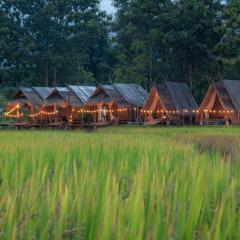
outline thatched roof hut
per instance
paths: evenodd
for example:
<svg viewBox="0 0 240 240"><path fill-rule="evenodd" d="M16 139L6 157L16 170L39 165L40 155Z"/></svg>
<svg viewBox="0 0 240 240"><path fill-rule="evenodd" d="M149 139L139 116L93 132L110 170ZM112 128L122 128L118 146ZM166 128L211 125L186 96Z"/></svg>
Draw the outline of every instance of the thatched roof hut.
<svg viewBox="0 0 240 240"><path fill-rule="evenodd" d="M75 107L82 107L94 92L96 88L92 86L78 86L70 85L66 87L56 87L52 92L47 98L45 102L45 105L49 106L51 105L55 105L63 107L68 107L66 106Z"/></svg>
<svg viewBox="0 0 240 240"><path fill-rule="evenodd" d="M211 84L205 97L200 107L199 111L198 118L201 123L214 124L223 122L235 124L240 123L239 112L240 114L240 81L236 80L224 80L222 81Z"/></svg>
<svg viewBox="0 0 240 240"><path fill-rule="evenodd" d="M96 89L96 87L90 86L81 86L69 85L68 88L73 94L70 94L69 102L72 107L83 107L83 106L89 99L95 91Z"/></svg>
<svg viewBox="0 0 240 240"><path fill-rule="evenodd" d="M136 84L123 84L119 83L121 84L103 85L99 85L98 87L87 102L87 105L95 105L100 103L103 104L113 103L113 102L120 107L126 107L130 106L135 107L142 107L147 96L147 93L140 85Z"/></svg>
<svg viewBox="0 0 240 240"><path fill-rule="evenodd" d="M83 107L85 103L97 88L90 86L78 86L70 85L66 87L59 87L55 88L45 101L45 108L49 108L52 107L51 111L56 113L57 111L57 118L62 120L65 121L70 121L70 122L82 119L80 116L79 112L79 108L83 108Z"/></svg>
<svg viewBox="0 0 240 240"><path fill-rule="evenodd" d="M13 117L23 115L19 113L20 110L21 109L29 113L27 114L30 115L40 110L45 100L53 89L46 87L20 87L16 93L14 95L8 102L7 107L7 112L5 116ZM13 113L17 111L18 113Z"/></svg>
<svg viewBox="0 0 240 240"><path fill-rule="evenodd" d="M154 122L158 123L161 122L165 122L169 123L171 122L175 123L184 121L184 123L191 122L193 121L198 110L198 106L195 100L191 91L186 83L172 82L167 82L163 84L155 84L152 88L147 100L143 108L142 113L145 117L145 121Z"/></svg>
<svg viewBox="0 0 240 240"><path fill-rule="evenodd" d="M63 107L63 108L68 106L68 102L71 94L72 94L67 87L56 87L46 99L44 105L47 106L58 106Z"/></svg>
<svg viewBox="0 0 240 240"><path fill-rule="evenodd" d="M33 90L40 96L42 100L44 100L52 93L53 89L54 88L46 87L32 87Z"/></svg>
<svg viewBox="0 0 240 240"><path fill-rule="evenodd" d="M51 93L52 89L47 87L31 87L33 88L20 87L19 89L14 95L8 102L8 104L12 105L17 104L26 104L34 106L41 106L43 102L48 96Z"/></svg>
<svg viewBox="0 0 240 240"><path fill-rule="evenodd" d="M134 121L138 120L138 111L142 107L147 96L147 92L138 84L131 84L116 83L109 85L99 85L96 90L86 103L86 107L91 109L96 116L95 121L106 121L123 122Z"/></svg>

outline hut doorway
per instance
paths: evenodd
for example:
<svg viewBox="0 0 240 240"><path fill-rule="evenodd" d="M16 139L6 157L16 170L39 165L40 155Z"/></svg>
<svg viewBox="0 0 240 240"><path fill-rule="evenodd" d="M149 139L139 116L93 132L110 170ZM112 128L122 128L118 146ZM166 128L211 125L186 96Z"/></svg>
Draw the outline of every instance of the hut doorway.
<svg viewBox="0 0 240 240"><path fill-rule="evenodd" d="M102 104L98 106L98 122L102 122L104 123L109 121L110 119L109 112L109 108L108 104Z"/></svg>
<svg viewBox="0 0 240 240"><path fill-rule="evenodd" d="M166 114L164 110L164 106L163 106L159 97L156 93L150 108L147 113L146 117L147 119L145 120L149 121L156 120L161 120L166 119Z"/></svg>
<svg viewBox="0 0 240 240"><path fill-rule="evenodd" d="M108 117L107 114L108 110L107 105L103 105L102 108L101 114L102 112L101 116L102 122L107 122L108 121Z"/></svg>
<svg viewBox="0 0 240 240"><path fill-rule="evenodd" d="M113 104L110 104L109 116L111 124L112 123L117 123L119 120L117 116L118 108L116 104L115 103L111 103Z"/></svg>
<svg viewBox="0 0 240 240"><path fill-rule="evenodd" d="M208 107L204 110L204 114L203 119L209 124L220 124L229 123L231 122L228 109L225 108L222 104L220 100L218 95L215 92L215 96L212 100L208 105Z"/></svg>

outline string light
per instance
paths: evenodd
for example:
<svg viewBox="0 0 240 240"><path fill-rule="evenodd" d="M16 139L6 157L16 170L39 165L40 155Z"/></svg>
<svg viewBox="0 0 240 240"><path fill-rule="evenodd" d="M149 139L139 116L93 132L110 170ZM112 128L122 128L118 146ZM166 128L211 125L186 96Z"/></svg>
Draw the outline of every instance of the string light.
<svg viewBox="0 0 240 240"><path fill-rule="evenodd" d="M13 112L20 109L20 105L18 103L16 106L9 111L5 113L4 114L5 117L10 117L20 115L18 114L14 115L10 113L14 113Z"/></svg>
<svg viewBox="0 0 240 240"><path fill-rule="evenodd" d="M5 115L6 117L11 118L20 118L24 116L23 113L20 113L16 114L11 114Z"/></svg>
<svg viewBox="0 0 240 240"><path fill-rule="evenodd" d="M129 110L126 108L119 108L115 110L104 109L106 110L102 109L88 110L84 109L80 109L76 112L79 113L86 113L90 114L99 113L105 112L106 113L113 113L117 111L118 112L126 112ZM73 111L72 109L72 112L75 112L76 110ZM137 110L136 107L135 110Z"/></svg>
<svg viewBox="0 0 240 240"><path fill-rule="evenodd" d="M203 112L208 113L218 114L217 113L221 114L224 113L222 114L229 113L227 114L231 113L235 113L234 112L233 110L210 110L204 109Z"/></svg>
<svg viewBox="0 0 240 240"><path fill-rule="evenodd" d="M169 114L180 114L181 112L184 113L199 113L199 110L188 110L184 109L180 111L180 110L157 110L153 111L143 109L139 111L142 113L160 113L164 114L162 113Z"/></svg>
<svg viewBox="0 0 240 240"><path fill-rule="evenodd" d="M56 115L59 111L56 110L56 111L49 112L42 110L40 112L32 114L27 115L28 117L35 118L41 116L39 115L44 115L51 116Z"/></svg>
<svg viewBox="0 0 240 240"><path fill-rule="evenodd" d="M35 118L41 115L41 112L33 114L31 114L27 115L30 116L28 117Z"/></svg>
<svg viewBox="0 0 240 240"><path fill-rule="evenodd" d="M55 115L59 112L57 110L55 111L49 112L41 110L40 113L41 114L50 116Z"/></svg>

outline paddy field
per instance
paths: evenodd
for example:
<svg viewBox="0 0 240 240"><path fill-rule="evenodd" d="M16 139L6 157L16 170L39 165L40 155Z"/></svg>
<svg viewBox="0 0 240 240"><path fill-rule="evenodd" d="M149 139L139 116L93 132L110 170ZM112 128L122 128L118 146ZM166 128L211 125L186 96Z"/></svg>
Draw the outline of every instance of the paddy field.
<svg viewBox="0 0 240 240"><path fill-rule="evenodd" d="M149 128L131 126L122 127L106 128L89 133L82 131L0 131L0 239L94 239L110 240L199 239L240 239L240 128L234 127L224 127L202 128L198 127L174 128L159 127Z"/></svg>

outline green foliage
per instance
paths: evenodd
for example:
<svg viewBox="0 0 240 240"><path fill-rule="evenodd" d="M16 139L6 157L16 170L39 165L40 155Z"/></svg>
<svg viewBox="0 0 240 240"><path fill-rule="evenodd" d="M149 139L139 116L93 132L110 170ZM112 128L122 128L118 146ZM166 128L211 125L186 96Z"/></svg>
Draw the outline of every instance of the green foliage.
<svg viewBox="0 0 240 240"><path fill-rule="evenodd" d="M91 83L97 80L102 80L106 78L110 70L109 64L111 63L107 58L109 54L108 35L110 18L103 12L99 10L99 0L89 1L62 0L58 1L53 0L49 1L44 0L32 1L13 1L3 0L0 2L1 8L1 16L4 20L5 25L1 27L0 32L3 32L4 41L0 39L0 47L4 64L7 69L2 70L2 83L12 81L12 85L17 85L21 84L30 85L63 85L67 82L83 84L87 82ZM105 65L105 72L100 68Z"/></svg>
<svg viewBox="0 0 240 240"><path fill-rule="evenodd" d="M218 149L223 149L225 136L227 142L234 136L234 140L239 143L239 128L200 128L154 128L120 127L100 130L94 134L89 134L82 132L32 132L0 131L0 138L0 220L0 239L7 239L143 239L237 239L240 233L239 226L240 222L239 215L240 164L237 153L234 161L223 158ZM200 151L193 143L202 140L210 136L217 141L216 148L209 154L210 147L206 152Z"/></svg>
<svg viewBox="0 0 240 240"><path fill-rule="evenodd" d="M116 8L116 14L113 19L104 12L99 9L99 0L58 0L20 1L0 0L0 65L0 85L8 86L29 85L63 85L67 83L88 84L112 82L134 82L139 83L149 90L153 83L169 80L187 82L194 91L198 100L202 99L210 83L225 78L240 78L239 71L240 43L240 20L239 16L240 8L239 0L216 1L196 0L181 0L177 1L167 0L112 0Z"/></svg>
<svg viewBox="0 0 240 240"><path fill-rule="evenodd" d="M195 91L198 98L201 98L210 82L230 76L229 72L224 69L227 61L238 58L240 48L239 43L240 39L239 32L239 1L222 1L188 0L174 1L168 0L160 1L148 0L127 1L114 0L117 11L115 26L116 36L115 40L118 48L118 64L115 69L115 78L128 80L129 78L141 83L149 88L155 82L162 82L167 80L184 81L188 83ZM232 71L236 72L232 63L230 66Z"/></svg>

